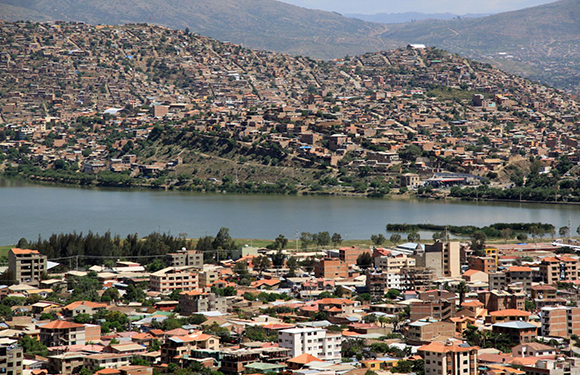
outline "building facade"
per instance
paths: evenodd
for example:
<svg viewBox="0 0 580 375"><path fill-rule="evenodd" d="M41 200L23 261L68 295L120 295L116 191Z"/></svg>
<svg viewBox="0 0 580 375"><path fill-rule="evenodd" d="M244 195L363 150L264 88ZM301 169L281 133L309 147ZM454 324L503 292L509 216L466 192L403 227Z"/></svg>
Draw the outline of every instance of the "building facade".
<svg viewBox="0 0 580 375"><path fill-rule="evenodd" d="M41 254L36 250L23 249L17 248L13 248L9 251L8 260L9 269L13 274L14 281L18 284L39 284L42 275L47 269L47 257Z"/></svg>
<svg viewBox="0 0 580 375"><path fill-rule="evenodd" d="M332 333L324 329L310 328L294 328L279 331L279 340L278 342L280 347L290 349L292 358L296 357L304 353L308 353L320 359L327 361L341 361L341 351L342 335L339 333Z"/></svg>

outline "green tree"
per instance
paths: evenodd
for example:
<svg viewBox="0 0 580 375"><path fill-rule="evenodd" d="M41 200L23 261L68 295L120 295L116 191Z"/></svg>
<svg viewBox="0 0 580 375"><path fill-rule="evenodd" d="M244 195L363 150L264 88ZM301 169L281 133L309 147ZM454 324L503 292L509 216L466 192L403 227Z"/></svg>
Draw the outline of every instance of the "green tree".
<svg viewBox="0 0 580 375"><path fill-rule="evenodd" d="M415 243L415 242L419 242L421 238L419 233L415 231L411 231L413 232L408 233L407 240L408 238L408 241Z"/></svg>
<svg viewBox="0 0 580 375"><path fill-rule="evenodd" d="M263 255L257 257L252 260L253 268L254 270L258 272L259 276L261 277L263 272L271 266L271 262L269 258Z"/></svg>
<svg viewBox="0 0 580 375"><path fill-rule="evenodd" d="M32 355L36 355L46 357L48 353L47 347L37 340L27 335L25 335L19 339L18 343L22 348L24 353Z"/></svg>
<svg viewBox="0 0 580 375"><path fill-rule="evenodd" d="M103 302L118 301L120 300L120 295L119 290L113 287L109 287L111 288L106 289L101 297L101 301Z"/></svg>
<svg viewBox="0 0 580 375"><path fill-rule="evenodd" d="M361 268L365 269L371 267L374 261L374 260L370 252L366 251L365 251L358 256L357 261L357 265Z"/></svg>
<svg viewBox="0 0 580 375"><path fill-rule="evenodd" d="M91 322L91 316L88 314L84 313L80 313L76 315L73 320L75 323L82 324L87 324Z"/></svg>
<svg viewBox="0 0 580 375"><path fill-rule="evenodd" d="M395 246L401 242L402 238L400 234L392 234L390 237L390 242Z"/></svg>
<svg viewBox="0 0 580 375"><path fill-rule="evenodd" d="M458 285L457 287L457 291L456 291L459 295L459 299L460 305L465 301L465 297L468 292L470 291L465 281L461 281Z"/></svg>
<svg viewBox="0 0 580 375"><path fill-rule="evenodd" d="M376 235L372 235L371 237L371 241L372 241L374 245L379 246L385 243L386 241L386 239L384 235L383 234L380 234Z"/></svg>
<svg viewBox="0 0 580 375"><path fill-rule="evenodd" d="M341 235L337 233L333 233L332 237L331 238L332 245L335 246L340 245L342 243L342 239Z"/></svg>
<svg viewBox="0 0 580 375"><path fill-rule="evenodd" d="M298 262L296 258L292 256L288 259L288 260L286 264L289 270L288 276L291 277L293 277L297 274L295 273L298 266Z"/></svg>

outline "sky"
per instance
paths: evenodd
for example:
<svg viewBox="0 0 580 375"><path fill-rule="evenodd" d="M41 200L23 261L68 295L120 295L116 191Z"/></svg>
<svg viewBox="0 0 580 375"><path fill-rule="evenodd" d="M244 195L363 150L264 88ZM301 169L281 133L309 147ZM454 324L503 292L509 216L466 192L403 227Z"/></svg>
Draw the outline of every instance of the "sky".
<svg viewBox="0 0 580 375"><path fill-rule="evenodd" d="M520 9L552 2L555 0L408 0L404 1L398 0L359 0L355 1L349 0L279 0L284 2L308 8L345 13L373 14L378 13L395 13L410 12L433 13L444 13L448 12L461 15L469 13L496 13Z"/></svg>

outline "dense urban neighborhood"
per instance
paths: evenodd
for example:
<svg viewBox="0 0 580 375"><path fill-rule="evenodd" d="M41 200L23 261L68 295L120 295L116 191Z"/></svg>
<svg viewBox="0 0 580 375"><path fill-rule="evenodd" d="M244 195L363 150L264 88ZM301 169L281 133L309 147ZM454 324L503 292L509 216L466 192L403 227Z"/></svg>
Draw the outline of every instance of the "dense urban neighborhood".
<svg viewBox="0 0 580 375"><path fill-rule="evenodd" d="M578 178L577 101L565 93L434 48L411 44L407 48L327 61L247 49L185 31L144 24L112 26L57 22L45 23L0 23L0 70L0 171L6 176L73 185L136 186L184 190L295 194L309 193L370 195L375 197L412 192L425 197L451 196L468 199L496 199L540 201L580 201Z"/></svg>
<svg viewBox="0 0 580 375"><path fill-rule="evenodd" d="M203 237L195 243L183 238L155 235L142 239L93 235L56 235L47 240L30 243L21 238L17 247L9 249L0 287L0 372L7 374L186 374L227 375L260 374L331 375L441 374L456 375L536 374L561 375L578 373L580 310L577 306L580 260L573 250L579 248L564 230L562 239L551 243L485 244L485 240L457 241L444 239L426 243L402 241L401 235L392 235L388 247L341 246L341 235L315 234L316 242L304 243L308 235L304 234L299 247L281 235L266 247L238 246L224 228L214 237Z"/></svg>

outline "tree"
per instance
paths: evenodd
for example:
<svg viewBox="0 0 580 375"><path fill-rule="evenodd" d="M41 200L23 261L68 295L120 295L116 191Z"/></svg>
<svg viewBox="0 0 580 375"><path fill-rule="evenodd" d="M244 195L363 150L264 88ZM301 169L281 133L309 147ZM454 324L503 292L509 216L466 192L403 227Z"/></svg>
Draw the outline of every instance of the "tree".
<svg viewBox="0 0 580 375"><path fill-rule="evenodd" d="M220 229L213 242L212 241L213 249L216 250L222 249L225 250L232 250L236 248L235 241L231 237L229 233L229 228L222 227Z"/></svg>
<svg viewBox="0 0 580 375"><path fill-rule="evenodd" d="M390 289L385 295L386 298L390 300L392 300L398 298L401 294L401 292L399 290L395 289Z"/></svg>
<svg viewBox="0 0 580 375"><path fill-rule="evenodd" d="M344 296L345 292L345 288L343 286L339 285L337 287L336 285L335 291L334 293L336 297L341 298Z"/></svg>
<svg viewBox="0 0 580 375"><path fill-rule="evenodd" d="M247 268L247 263L244 259L244 261L239 261L234 265L233 270L238 276L239 279L244 279L249 277L248 266Z"/></svg>
<svg viewBox="0 0 580 375"><path fill-rule="evenodd" d="M165 264L161 261L158 259L154 259L151 263L147 265L147 272L153 273L165 268Z"/></svg>
<svg viewBox="0 0 580 375"><path fill-rule="evenodd" d="M111 288L106 289L102 296L101 297L101 301L104 302L117 301L120 299L120 295L119 290L113 287L109 287Z"/></svg>
<svg viewBox="0 0 580 375"><path fill-rule="evenodd" d="M324 231L323 232L319 232L316 237L316 242L318 246L328 246L331 242L331 237L329 233L330 232Z"/></svg>
<svg viewBox="0 0 580 375"><path fill-rule="evenodd" d="M559 235L563 237L569 237L569 234L570 230L568 226L564 226L559 228Z"/></svg>
<svg viewBox="0 0 580 375"><path fill-rule="evenodd" d="M385 243L386 241L386 239L384 235L383 234L380 234L376 235L372 235L371 237L371 241L372 241L374 245L379 246Z"/></svg>
<svg viewBox="0 0 580 375"><path fill-rule="evenodd" d="M258 272L259 276L261 277L263 272L271 266L271 262L269 258L263 255L262 255L253 259L252 263L253 265L253 269Z"/></svg>
<svg viewBox="0 0 580 375"><path fill-rule="evenodd" d="M303 249L307 249L311 243L312 244L314 241L313 234L308 232L302 232L300 236L300 241L302 250Z"/></svg>
<svg viewBox="0 0 580 375"><path fill-rule="evenodd" d="M525 241L529 238L528 237L525 233L521 233L519 234L518 234L516 238L517 238L518 241Z"/></svg>
<svg viewBox="0 0 580 375"><path fill-rule="evenodd" d="M357 261L357 265L361 268L365 269L373 265L374 260L370 252L366 251L364 252L358 256Z"/></svg>
<svg viewBox="0 0 580 375"><path fill-rule="evenodd" d="M420 241L420 237L421 238L419 233L415 231L413 231L409 233L407 239L411 242L416 242Z"/></svg>
<svg viewBox="0 0 580 375"><path fill-rule="evenodd" d="M39 340L33 338L27 335L25 335L19 339L18 343L22 348L24 353L32 355L36 355L46 357L48 353L48 350L46 346L42 344Z"/></svg>
<svg viewBox="0 0 580 375"><path fill-rule="evenodd" d="M513 230L509 228L505 228L500 231L500 237L504 239L504 243L507 243L507 240L513 238Z"/></svg>
<svg viewBox="0 0 580 375"><path fill-rule="evenodd" d="M464 301L465 299L465 295L469 292L469 289L465 281L461 281L458 285L457 288L457 292L459 295L460 306Z"/></svg>
<svg viewBox="0 0 580 375"><path fill-rule="evenodd" d="M332 245L335 246L340 245L342 242L342 238L340 234L336 233L334 233L331 238Z"/></svg>
<svg viewBox="0 0 580 375"><path fill-rule="evenodd" d="M145 299L146 295L142 289L141 288L137 288L134 284L129 284L129 285L126 292L124 296L125 300L130 301L141 301Z"/></svg>
<svg viewBox="0 0 580 375"><path fill-rule="evenodd" d="M295 257L291 256L288 260L286 264L289 270L288 276L290 277L294 277L296 273L295 273L298 266L298 262Z"/></svg>
<svg viewBox="0 0 580 375"><path fill-rule="evenodd" d="M284 263L286 257L280 248L278 251L273 255L272 256L272 264L276 267L281 267L285 264Z"/></svg>
<svg viewBox="0 0 580 375"><path fill-rule="evenodd" d="M187 319L189 324L198 325L200 325L206 321L207 321L207 318L202 314L191 314Z"/></svg>
<svg viewBox="0 0 580 375"><path fill-rule="evenodd" d="M476 251L478 251L482 250L485 246L486 236L484 232L480 230L476 231L472 234L471 248Z"/></svg>
<svg viewBox="0 0 580 375"><path fill-rule="evenodd" d="M397 246L396 245L401 242L402 238L400 234L392 234L390 237L390 241L393 245Z"/></svg>
<svg viewBox="0 0 580 375"><path fill-rule="evenodd" d="M91 316L88 314L84 313L80 313L76 315L73 320L75 323L82 324L86 324L90 323L91 319Z"/></svg>
<svg viewBox="0 0 580 375"><path fill-rule="evenodd" d="M283 250L287 246L289 241L288 240L284 235L280 234L274 241L274 243L268 246L272 246L271 248L275 250Z"/></svg>

